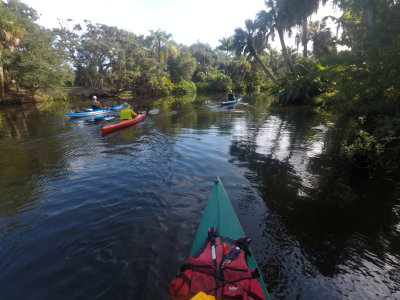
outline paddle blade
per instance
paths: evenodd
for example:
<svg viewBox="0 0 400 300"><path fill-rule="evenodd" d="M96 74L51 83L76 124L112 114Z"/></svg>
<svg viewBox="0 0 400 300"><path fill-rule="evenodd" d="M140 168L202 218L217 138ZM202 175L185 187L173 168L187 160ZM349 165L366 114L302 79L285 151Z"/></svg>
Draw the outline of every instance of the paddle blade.
<svg viewBox="0 0 400 300"><path fill-rule="evenodd" d="M148 112L150 114L158 114L159 113L159 109L153 109Z"/></svg>

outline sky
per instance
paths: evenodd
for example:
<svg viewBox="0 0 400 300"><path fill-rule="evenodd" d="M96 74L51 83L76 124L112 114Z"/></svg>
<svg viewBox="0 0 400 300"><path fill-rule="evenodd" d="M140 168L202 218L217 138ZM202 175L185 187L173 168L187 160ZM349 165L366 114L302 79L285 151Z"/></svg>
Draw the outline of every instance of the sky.
<svg viewBox="0 0 400 300"><path fill-rule="evenodd" d="M171 34L174 41L190 46L198 41L208 44L213 47L218 47L220 38L232 36L236 27L244 27L245 19L254 19L257 13L265 8L264 0L145 0L36 0L22 0L22 2L35 9L40 17L38 23L47 28L58 27L58 19L74 19L73 24L80 23L85 19L90 21L124 29L137 35L149 35L149 31L161 29Z"/></svg>

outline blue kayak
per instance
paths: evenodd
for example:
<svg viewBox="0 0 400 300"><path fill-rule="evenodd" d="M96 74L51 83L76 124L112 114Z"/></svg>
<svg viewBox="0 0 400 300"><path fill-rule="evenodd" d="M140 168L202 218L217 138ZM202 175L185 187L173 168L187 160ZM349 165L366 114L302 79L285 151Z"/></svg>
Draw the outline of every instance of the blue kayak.
<svg viewBox="0 0 400 300"><path fill-rule="evenodd" d="M236 103L241 101L243 99L241 98L236 99L238 100L225 101L221 102L222 107L223 106L228 105L232 105L236 104Z"/></svg>
<svg viewBox="0 0 400 300"><path fill-rule="evenodd" d="M67 113L66 115L71 118L76 118L89 117L103 115L107 114L114 111L119 111L122 107L122 105L119 105L115 106L110 106L109 108L105 109L93 110L95 109L87 109L79 112L75 112Z"/></svg>
<svg viewBox="0 0 400 300"><path fill-rule="evenodd" d="M114 118L118 116L119 118L119 112L115 111L111 111L106 114L92 116L86 117L78 117L70 118L69 123L81 122L88 121L86 122L99 121L103 119L109 120L107 119L111 118Z"/></svg>

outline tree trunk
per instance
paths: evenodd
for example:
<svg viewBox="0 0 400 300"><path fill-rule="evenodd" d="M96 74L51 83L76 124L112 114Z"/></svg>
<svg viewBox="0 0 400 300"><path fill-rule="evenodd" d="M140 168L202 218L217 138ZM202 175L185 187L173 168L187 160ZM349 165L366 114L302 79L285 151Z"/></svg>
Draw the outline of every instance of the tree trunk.
<svg viewBox="0 0 400 300"><path fill-rule="evenodd" d="M123 68L120 67L119 76L118 83L117 81L116 94L118 95L120 90L122 86L122 84L124 77L126 69L125 67Z"/></svg>
<svg viewBox="0 0 400 300"><path fill-rule="evenodd" d="M116 87L116 95L118 96L119 94L120 88L121 90L122 76L120 76L120 78L118 80Z"/></svg>
<svg viewBox="0 0 400 300"><path fill-rule="evenodd" d="M241 79L241 82L245 81L244 80L244 78L247 72L243 72Z"/></svg>
<svg viewBox="0 0 400 300"><path fill-rule="evenodd" d="M290 60L288 53L287 48L285 44L283 30L279 25L277 29L279 36L282 49L282 54L284 58L285 63L287 67L290 72L293 72L293 66Z"/></svg>
<svg viewBox="0 0 400 300"><path fill-rule="evenodd" d="M86 74L87 78L88 81L89 81L90 89L94 94L95 91L93 83L93 80L89 72L86 67L83 68ZM86 86L88 82L87 82L85 82Z"/></svg>
<svg viewBox="0 0 400 300"><path fill-rule="evenodd" d="M308 41L308 25L307 18L306 16L303 20L302 27L302 35L303 53L303 57L307 57L308 55L308 51L307 47Z"/></svg>
<svg viewBox="0 0 400 300"><path fill-rule="evenodd" d="M97 90L97 94L100 95L101 95L102 91L102 87L103 79L101 74L99 74L99 78Z"/></svg>
<svg viewBox="0 0 400 300"><path fill-rule="evenodd" d="M5 90L5 83L4 72L2 56L2 52L0 49L0 99L2 100L4 98Z"/></svg>
<svg viewBox="0 0 400 300"><path fill-rule="evenodd" d="M160 64L161 60L161 43L160 39L158 39L158 43L157 47L158 49L157 48L158 52L158 61Z"/></svg>
<svg viewBox="0 0 400 300"><path fill-rule="evenodd" d="M103 80L103 71L102 66L99 66L98 75L98 82L97 93L99 96L102 92Z"/></svg>
<svg viewBox="0 0 400 300"><path fill-rule="evenodd" d="M262 69L266 74L273 82L273 83L277 85L278 83L277 81L271 73L265 66L258 56L254 48L249 50L251 51L250 52L259 64Z"/></svg>

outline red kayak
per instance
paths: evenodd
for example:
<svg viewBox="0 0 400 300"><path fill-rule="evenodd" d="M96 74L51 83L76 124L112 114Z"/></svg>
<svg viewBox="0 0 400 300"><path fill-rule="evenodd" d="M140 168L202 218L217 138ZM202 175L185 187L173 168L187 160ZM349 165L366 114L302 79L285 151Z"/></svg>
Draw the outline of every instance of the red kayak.
<svg viewBox="0 0 400 300"><path fill-rule="evenodd" d="M142 111L138 112L136 117L130 120L120 120L119 122L106 125L101 127L101 131L103 135L104 134L112 132L131 125L139 122L145 118L146 117L146 113L145 111Z"/></svg>

